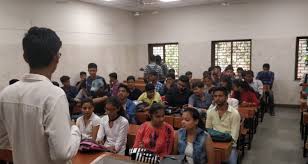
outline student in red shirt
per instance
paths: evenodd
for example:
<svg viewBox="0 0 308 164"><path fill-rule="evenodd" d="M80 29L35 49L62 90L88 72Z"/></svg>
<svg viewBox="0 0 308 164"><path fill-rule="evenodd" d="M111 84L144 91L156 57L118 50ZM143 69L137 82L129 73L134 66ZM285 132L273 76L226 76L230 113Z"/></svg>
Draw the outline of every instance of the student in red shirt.
<svg viewBox="0 0 308 164"><path fill-rule="evenodd" d="M172 149L174 141L174 130L172 126L165 122L164 123L164 119L165 113L164 106L158 103L155 103L150 107L149 112L151 120L151 121L143 123L138 130L133 148L144 148L160 156L160 158L161 158L172 153Z"/></svg>
<svg viewBox="0 0 308 164"><path fill-rule="evenodd" d="M255 92L254 92L253 88L251 88L247 82L239 80L234 80L233 82L232 89L233 87L233 92L231 97L236 99L239 100L241 106L259 106L260 102L257 97Z"/></svg>

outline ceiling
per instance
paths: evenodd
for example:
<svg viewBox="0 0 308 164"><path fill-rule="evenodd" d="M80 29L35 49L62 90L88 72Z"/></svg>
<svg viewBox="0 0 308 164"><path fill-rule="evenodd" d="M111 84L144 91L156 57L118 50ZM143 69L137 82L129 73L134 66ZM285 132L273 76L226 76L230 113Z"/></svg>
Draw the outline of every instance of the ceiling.
<svg viewBox="0 0 308 164"><path fill-rule="evenodd" d="M171 2L162 2L159 0L108 0L79 0L81 1L94 4L99 5L110 7L117 8L130 11L153 11L166 8L172 8L188 6L201 5L222 5L239 4L246 3L249 1L253 1L251 0L182 0Z"/></svg>

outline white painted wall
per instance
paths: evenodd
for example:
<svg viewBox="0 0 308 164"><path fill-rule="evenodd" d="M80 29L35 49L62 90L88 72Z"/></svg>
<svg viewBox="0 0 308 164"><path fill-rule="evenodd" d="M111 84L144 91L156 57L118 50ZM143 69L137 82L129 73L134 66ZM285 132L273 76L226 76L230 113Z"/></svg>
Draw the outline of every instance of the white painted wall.
<svg viewBox="0 0 308 164"><path fill-rule="evenodd" d="M308 2L302 2L288 1L291 3L251 4L233 5L225 7L223 6L203 6L180 8L162 11L158 14L154 15L147 13L137 19L137 42L138 62L141 67L147 60L147 43L170 42L179 42L180 54L180 72L183 73L188 70L192 71L196 78L201 77L203 70L205 70L210 66L211 46L211 41L216 40L239 39L252 39L252 69L256 72L262 68L262 64L266 62L270 63L276 75L274 90L277 104L298 104L299 92L298 82L294 81L295 49L295 41L297 36L301 36L308 35L308 27L307 14Z"/></svg>
<svg viewBox="0 0 308 164"><path fill-rule="evenodd" d="M308 35L308 29L307 12L308 2L293 2L287 3L232 5L227 7L219 6L201 6L180 8L164 10L155 15L148 13L136 18L129 12L77 2L61 3L56 3L50 0L33 2L29 0L0 0L0 90L8 84L8 79L19 78L29 70L23 59L21 41L26 30L32 26L42 26L54 29L60 36L64 44L61 50L63 55L57 71L52 79L59 81L59 77L64 74L72 76L72 81L77 81L79 71L86 70L88 62L96 62L99 66L99 73L108 79L108 73L115 71L119 73L120 80L125 79L128 74L143 75L137 70L147 64L147 44L162 42L180 42L180 70L183 74L187 69L192 71L195 77L201 77L202 72L210 66L211 41L225 39L252 39L253 50L252 55L252 70L258 71L264 62L268 62L272 65L272 69L276 74L276 80L274 88L277 104L298 104L298 82L294 80L295 42L296 36Z"/></svg>
<svg viewBox="0 0 308 164"><path fill-rule="evenodd" d="M136 65L126 63L134 63L134 58L136 53L136 49L133 41L135 40L135 19L130 12L123 11L104 7L100 7L84 3L77 2L57 3L51 0L45 1L41 0L37 1L19 1L5 0L0 2L0 82L0 90L8 84L8 80L14 78L20 78L23 74L28 72L28 67L23 60L22 53L22 46L21 42L24 34L31 26L47 27L55 30L60 37L63 43L61 60L57 70L52 79L59 82L60 75L67 75L71 76L73 82L78 80L80 71L87 71L87 63L94 62L98 64L98 74L103 75L108 80L108 74L114 71L118 72L120 80L126 79L129 74L135 74L137 69Z"/></svg>

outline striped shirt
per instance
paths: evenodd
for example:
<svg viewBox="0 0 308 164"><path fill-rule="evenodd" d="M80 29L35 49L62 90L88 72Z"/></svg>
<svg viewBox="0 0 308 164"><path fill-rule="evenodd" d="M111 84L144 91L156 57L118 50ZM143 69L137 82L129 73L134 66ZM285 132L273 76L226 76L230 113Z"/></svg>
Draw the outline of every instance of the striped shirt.
<svg viewBox="0 0 308 164"><path fill-rule="evenodd" d="M163 76L163 72L161 66L160 66L155 63L152 63L148 64L144 70L144 72L145 78L150 72L154 71L157 72L157 73L159 77L159 79Z"/></svg>

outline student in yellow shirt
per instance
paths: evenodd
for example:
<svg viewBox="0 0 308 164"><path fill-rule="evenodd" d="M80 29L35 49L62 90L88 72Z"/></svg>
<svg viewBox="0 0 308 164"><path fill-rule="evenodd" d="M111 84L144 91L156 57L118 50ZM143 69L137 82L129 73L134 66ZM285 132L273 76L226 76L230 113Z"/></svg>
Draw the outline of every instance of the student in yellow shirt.
<svg viewBox="0 0 308 164"><path fill-rule="evenodd" d="M141 95L140 96L138 99L138 101L141 101L148 104L150 107L154 102L162 104L161 97L159 93L155 91L155 86L152 84L150 83L145 86L145 92ZM147 110L147 108L144 109Z"/></svg>

